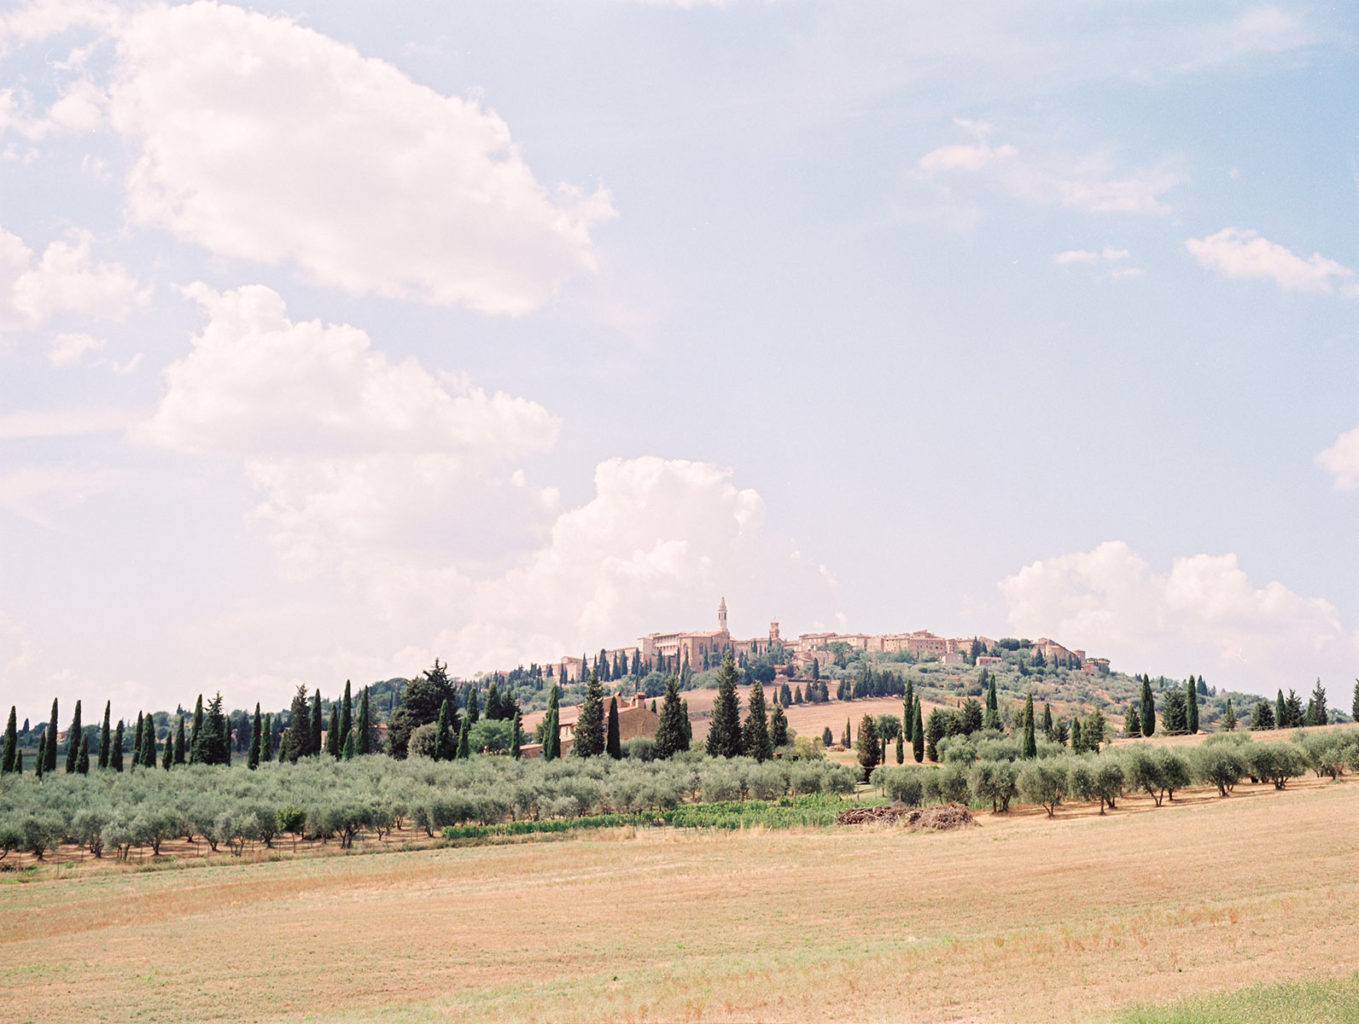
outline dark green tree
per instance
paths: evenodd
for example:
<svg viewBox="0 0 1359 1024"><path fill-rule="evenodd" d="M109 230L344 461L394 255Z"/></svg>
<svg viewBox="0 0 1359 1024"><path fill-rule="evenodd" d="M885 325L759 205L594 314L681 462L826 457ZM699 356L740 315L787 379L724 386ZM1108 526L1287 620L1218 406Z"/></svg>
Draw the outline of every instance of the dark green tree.
<svg viewBox="0 0 1359 1024"><path fill-rule="evenodd" d="M356 733L356 739L355 750L357 755L362 756L372 752L371 720L369 690L366 685L361 693Z"/></svg>
<svg viewBox="0 0 1359 1024"><path fill-rule="evenodd" d="M856 737L855 748L857 759L863 773L864 781L868 781L874 768L880 763L880 743L873 715L865 714L861 717Z"/></svg>
<svg viewBox="0 0 1359 1024"><path fill-rule="evenodd" d="M775 749L788 745L789 740L787 718L781 703L776 703L770 718L769 729L769 738L771 746ZM900 732L898 732L898 744L900 744Z"/></svg>
<svg viewBox="0 0 1359 1024"><path fill-rule="evenodd" d="M106 769L109 765L109 749L111 740L110 719L111 702L107 701L102 723L100 737L100 746L97 765L101 769Z"/></svg>
<svg viewBox="0 0 1359 1024"><path fill-rule="evenodd" d="M1081 720L1078 718L1072 719L1070 730L1070 740L1072 753L1079 754L1084 752L1088 749Z"/></svg>
<svg viewBox="0 0 1359 1024"><path fill-rule="evenodd" d="M463 717L459 733L456 757L461 760L466 760L470 758L470 730L471 722L470 717Z"/></svg>
<svg viewBox="0 0 1359 1024"><path fill-rule="evenodd" d="M559 705L558 686L554 682L549 693L548 707L546 716L543 723L543 741L542 756L545 761L555 760L561 757L561 752L559 722Z"/></svg>
<svg viewBox="0 0 1359 1024"><path fill-rule="evenodd" d="M522 759L521 746L522 728L521 713L517 707L512 718L511 757L516 760Z"/></svg>
<svg viewBox="0 0 1359 1024"><path fill-rule="evenodd" d="M1130 737L1141 735L1141 725L1136 702L1130 702L1125 713L1124 735Z"/></svg>
<svg viewBox="0 0 1359 1024"><path fill-rule="evenodd" d="M1236 727L1237 722L1231 698L1229 696L1226 700L1225 707L1222 719L1222 727L1224 731L1234 731Z"/></svg>
<svg viewBox="0 0 1359 1024"><path fill-rule="evenodd" d="M1052 714L1049 702L1045 702L1043 715L1042 726L1045 737L1050 743L1053 739L1054 728Z"/></svg>
<svg viewBox="0 0 1359 1024"><path fill-rule="evenodd" d="M1356 678L1352 701L1352 717L1359 723L1359 678Z"/></svg>
<svg viewBox="0 0 1359 1024"><path fill-rule="evenodd" d="M83 731L80 734L77 750L77 755L74 766L74 771L79 774L84 775L88 775L90 767L90 763L88 747L88 734Z"/></svg>
<svg viewBox="0 0 1359 1024"><path fill-rule="evenodd" d="M1301 699L1291 688L1285 703L1285 710L1287 718L1287 724L1281 724L1279 728L1295 728L1303 725L1305 718L1304 709Z"/></svg>
<svg viewBox="0 0 1359 1024"><path fill-rule="evenodd" d="M124 722L120 719L117 724L109 755L109 767L116 772L123 772Z"/></svg>
<svg viewBox="0 0 1359 1024"><path fill-rule="evenodd" d="M1027 759L1034 759L1037 755L1033 699L1031 690L1026 699L1023 718L1022 758Z"/></svg>
<svg viewBox="0 0 1359 1024"><path fill-rule="evenodd" d="M1197 734L1199 727L1198 693L1194 677L1192 673L1186 684L1185 702L1187 711L1186 716L1186 729L1189 734Z"/></svg>
<svg viewBox="0 0 1359 1024"><path fill-rule="evenodd" d="M1277 692L1275 711L1276 728L1281 729L1288 728L1290 724L1288 710L1282 692L1281 687Z"/></svg>
<svg viewBox="0 0 1359 1024"><path fill-rule="evenodd" d="M1177 687L1166 690L1161 716L1163 729L1167 735L1175 735L1186 734L1188 727L1188 713L1184 691Z"/></svg>
<svg viewBox="0 0 1359 1024"><path fill-rule="evenodd" d="M257 702L252 723L252 736L247 761L247 765L250 770L256 770L260 762L262 729L263 725L260 704Z"/></svg>
<svg viewBox="0 0 1359 1024"><path fill-rule="evenodd" d="M922 710L920 697L916 695L913 701L914 707L912 719L912 756L917 763L921 763L924 757L925 747L925 732L922 721Z"/></svg>
<svg viewBox="0 0 1359 1024"><path fill-rule="evenodd" d="M168 771L172 768L174 753L173 737L167 728L167 732L161 759L161 766L164 770Z"/></svg>
<svg viewBox="0 0 1359 1024"><path fill-rule="evenodd" d="M174 765L186 764L186 745L184 715L176 714L176 727L173 744L174 749L173 753Z"/></svg>
<svg viewBox="0 0 1359 1024"><path fill-rule="evenodd" d="M40 738L37 754L35 761L35 774L38 779L42 779L46 771L46 753L48 746L48 730L44 730Z"/></svg>
<svg viewBox="0 0 1359 1024"><path fill-rule="evenodd" d="M772 747L769 734L767 714L762 682L756 677L752 682L750 692L747 698L747 715L742 732L742 745L745 753L760 762L770 759L772 755Z"/></svg>
<svg viewBox="0 0 1359 1024"><path fill-rule="evenodd" d="M300 758L310 755L310 716L306 685L300 683L290 705L289 722L279 754L279 760L295 764Z"/></svg>
<svg viewBox="0 0 1359 1024"><path fill-rule="evenodd" d="M352 733L353 727L353 708L351 692L351 682L346 680L340 712L338 745L343 756L345 744Z"/></svg>
<svg viewBox="0 0 1359 1024"><path fill-rule="evenodd" d="M437 761L444 760L454 760L457 756L457 745L458 739L452 731L452 724L453 714L450 707L453 701L446 699L441 707L437 721L433 754L433 759Z"/></svg>
<svg viewBox="0 0 1359 1024"><path fill-rule="evenodd" d="M469 689L468 694L466 710L466 716L470 724L476 724L480 719L480 712L478 692L474 685Z"/></svg>
<svg viewBox="0 0 1359 1024"><path fill-rule="evenodd" d="M144 714L139 712L134 732L131 753L131 768L140 767L143 750L144 718Z"/></svg>
<svg viewBox="0 0 1359 1024"><path fill-rule="evenodd" d="M899 731L897 734L895 742L896 763L900 765L904 763L904 733Z"/></svg>
<svg viewBox="0 0 1359 1024"><path fill-rule="evenodd" d="M655 742L657 759L668 759L678 752L688 749L689 742L676 678L672 675L666 679L666 691L659 715Z"/></svg>
<svg viewBox="0 0 1359 1024"><path fill-rule="evenodd" d="M578 717L574 733L572 752L577 757L602 756L605 752L605 711L602 698L602 688L597 674L592 671L586 683L586 692Z"/></svg>
<svg viewBox="0 0 1359 1024"><path fill-rule="evenodd" d="M308 721L310 730L309 754L318 756L322 753L323 745L324 720L322 706L322 699L318 688L313 692L311 709Z"/></svg>
<svg viewBox="0 0 1359 1024"><path fill-rule="evenodd" d="M912 742L914 735L913 726L914 704L914 691L913 682L909 679L905 682L903 698L903 730L906 736L906 742Z"/></svg>
<svg viewBox="0 0 1359 1024"><path fill-rule="evenodd" d="M273 729L274 718L272 713L265 713L263 721L263 729L261 737L261 746L260 751L262 763L270 762L274 759L275 747L275 741ZM178 736L176 741L177 747L176 756L179 757Z"/></svg>
<svg viewBox="0 0 1359 1024"><path fill-rule="evenodd" d="M155 768L157 763L156 754L156 744L155 723L151 713L146 713L145 722L142 734L142 748L140 754L140 763L142 767Z"/></svg>
<svg viewBox="0 0 1359 1024"><path fill-rule="evenodd" d="M52 704L51 715L47 732L47 743L43 750L44 754L43 767L44 772L55 772L56 765L58 734L58 703L55 697Z"/></svg>
<svg viewBox="0 0 1359 1024"><path fill-rule="evenodd" d="M1085 718L1083 726L1084 738L1087 749L1098 753L1101 746L1106 739L1107 725L1101 710L1096 708Z"/></svg>
<svg viewBox="0 0 1359 1024"><path fill-rule="evenodd" d="M81 701L77 700L75 706L72 722L68 732L66 761L65 766L67 775L75 773L75 767L80 745L80 738L83 734L81 707Z"/></svg>
<svg viewBox="0 0 1359 1024"><path fill-rule="evenodd" d="M737 671L732 653L729 649L725 654L717 675L717 696L713 706L706 748L710 757L735 757L742 753L742 742L739 698L736 692Z"/></svg>
<svg viewBox="0 0 1359 1024"><path fill-rule="evenodd" d="M205 724L202 693L197 696L194 715L192 732L189 744L189 764L199 763L202 751L201 738Z"/></svg>
<svg viewBox="0 0 1359 1024"><path fill-rule="evenodd" d="M388 725L388 753L395 758L405 759L410 732L421 725L435 722L444 699L452 701L456 712L456 691L447 673L447 666L436 659L432 668L424 671L422 675L410 681L403 692L401 706L392 712ZM458 732L457 715L450 720L450 731Z"/></svg>
<svg viewBox="0 0 1359 1024"><path fill-rule="evenodd" d="M1149 676L1144 673L1142 683L1141 705L1139 709L1139 718L1143 737L1149 737L1154 735L1156 726L1154 697L1151 688Z"/></svg>
<svg viewBox="0 0 1359 1024"><path fill-rule="evenodd" d="M1327 695L1318 676L1311 699L1315 708L1313 725L1326 725L1330 722L1326 707Z"/></svg>
<svg viewBox="0 0 1359 1024"><path fill-rule="evenodd" d="M607 721L605 749L607 754L614 759L621 759L622 753L617 702L616 696L610 696Z"/></svg>
<svg viewBox="0 0 1359 1024"><path fill-rule="evenodd" d="M352 731L345 738L345 740L341 755L343 760L350 761L355 757L355 737Z"/></svg>
<svg viewBox="0 0 1359 1024"><path fill-rule="evenodd" d="M1252 730L1273 730L1276 726L1273 704L1267 700L1260 700L1253 709L1250 726Z"/></svg>
<svg viewBox="0 0 1359 1024"><path fill-rule="evenodd" d="M12 705L8 718L4 740L3 753L0 757L0 774L9 774L15 772L16 757L18 750L16 708Z"/></svg>
<svg viewBox="0 0 1359 1024"><path fill-rule="evenodd" d="M338 760L340 756L340 729L339 722L340 714L338 702L332 702L329 718L325 734L325 750L333 758Z"/></svg>

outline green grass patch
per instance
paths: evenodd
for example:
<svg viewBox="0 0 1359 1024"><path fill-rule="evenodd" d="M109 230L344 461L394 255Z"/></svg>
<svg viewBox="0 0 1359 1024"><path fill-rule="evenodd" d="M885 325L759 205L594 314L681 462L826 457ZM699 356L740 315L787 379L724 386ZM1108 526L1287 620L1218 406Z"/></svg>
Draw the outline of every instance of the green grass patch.
<svg viewBox="0 0 1359 1024"><path fill-rule="evenodd" d="M1117 1024L1297 1024L1350 1024L1359 1019L1359 972L1347 977L1257 986L1224 995L1195 997L1169 1007L1140 1007L1116 1018Z"/></svg>
<svg viewBox="0 0 1359 1024"><path fill-rule="evenodd" d="M826 827L834 823L835 815L848 805L844 799L836 795L818 794L790 797L769 801L753 800L687 804L669 810L633 813L616 813L481 825L448 826L441 831L442 838L450 840L472 840L569 832L577 830L622 827L662 827L728 829L752 828ZM881 802L870 798L865 804Z"/></svg>

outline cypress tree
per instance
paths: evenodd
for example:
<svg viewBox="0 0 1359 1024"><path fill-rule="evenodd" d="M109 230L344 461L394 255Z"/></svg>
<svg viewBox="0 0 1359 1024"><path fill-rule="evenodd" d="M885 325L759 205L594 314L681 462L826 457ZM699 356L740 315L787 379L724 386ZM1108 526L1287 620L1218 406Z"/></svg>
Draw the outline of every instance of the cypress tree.
<svg viewBox="0 0 1359 1024"><path fill-rule="evenodd" d="M841 735L840 745L846 749L852 749L850 723L850 719L847 715L844 728Z"/></svg>
<svg viewBox="0 0 1359 1024"><path fill-rule="evenodd" d="M8 719L5 733L3 753L0 757L0 774L9 774L15 772L16 755L18 750L16 708L12 704Z"/></svg>
<svg viewBox="0 0 1359 1024"><path fill-rule="evenodd" d="M1352 701L1352 717L1359 723L1359 678L1356 678Z"/></svg>
<svg viewBox="0 0 1359 1024"><path fill-rule="evenodd" d="M896 762L899 766L904 763L904 732L898 731L896 738L895 750L896 758Z"/></svg>
<svg viewBox="0 0 1359 1024"><path fill-rule="evenodd" d="M185 764L187 757L184 714L178 713L176 717L176 726L173 744L173 764L178 765Z"/></svg>
<svg viewBox="0 0 1359 1024"><path fill-rule="evenodd" d="M68 732L66 764L66 773L71 774L75 773L80 743L80 738L83 734L81 707L81 700L76 700L72 723Z"/></svg>
<svg viewBox="0 0 1359 1024"><path fill-rule="evenodd" d="M274 755L273 722L272 713L266 713L264 717L263 732L262 730L260 753L262 762L272 762Z"/></svg>
<svg viewBox="0 0 1359 1024"><path fill-rule="evenodd" d="M310 738L310 713L305 685L300 684L291 702L289 714L289 724L279 752L279 760L295 764L300 758L308 755Z"/></svg>
<svg viewBox="0 0 1359 1024"><path fill-rule="evenodd" d="M112 770L122 773L123 767L124 723L120 718L117 724L109 755L109 766Z"/></svg>
<svg viewBox="0 0 1359 1024"><path fill-rule="evenodd" d="M43 766L44 772L55 772L58 740L58 703L55 697L52 704L51 715L47 735L48 741L44 749L44 762Z"/></svg>
<svg viewBox="0 0 1359 1024"><path fill-rule="evenodd" d="M131 768L141 767L141 761L143 750L144 714L139 711L137 722L135 728L131 752Z"/></svg>
<svg viewBox="0 0 1359 1024"><path fill-rule="evenodd" d="M24 770L23 757L23 752L21 748L16 749L16 755L13 770L15 774L22 775Z"/></svg>
<svg viewBox="0 0 1359 1024"><path fill-rule="evenodd" d="M1186 705L1187 709L1186 722L1188 733L1192 735L1198 733L1199 725L1198 693L1192 673L1186 684Z"/></svg>
<svg viewBox="0 0 1359 1024"><path fill-rule="evenodd" d="M1287 707L1282 692L1281 687L1277 692L1275 712L1276 729L1282 729L1287 728L1289 724L1289 716Z"/></svg>
<svg viewBox="0 0 1359 1024"><path fill-rule="evenodd" d="M687 699L681 700L682 716L682 724L684 729L685 745L684 749L689 749L692 744L693 734L692 722L688 708Z"/></svg>
<svg viewBox="0 0 1359 1024"><path fill-rule="evenodd" d="M741 754L742 743L739 698L736 692L737 671L732 653L729 649L725 654L717 676L718 693L713 707L710 727L706 747L709 756L730 758Z"/></svg>
<svg viewBox="0 0 1359 1024"><path fill-rule="evenodd" d="M340 741L339 708L338 703L332 703L328 727L325 740L326 751L333 758L338 759L340 755Z"/></svg>
<svg viewBox="0 0 1359 1024"><path fill-rule="evenodd" d="M1035 731L1035 723L1032 693L1030 692L1026 700L1024 711L1022 756L1026 759L1036 758L1037 754Z"/></svg>
<svg viewBox="0 0 1359 1024"><path fill-rule="evenodd" d="M787 718L781 703L776 703L770 719L769 729L770 746L776 750L781 747L785 746L789 743Z"/></svg>
<svg viewBox="0 0 1359 1024"><path fill-rule="evenodd" d="M679 695L676 677L671 676L666 679L666 690L663 703L659 714L655 740L656 746L656 757L660 759L668 759L678 752L688 749L688 740L684 725L684 715Z"/></svg>
<svg viewBox="0 0 1359 1024"><path fill-rule="evenodd" d="M433 759L437 761L454 759L457 755L457 742L450 730L449 699L445 698L441 705L437 721L433 754Z"/></svg>
<svg viewBox="0 0 1359 1024"><path fill-rule="evenodd" d="M456 754L457 759L465 760L470 757L470 717L465 717L462 721L459 733L458 744Z"/></svg>
<svg viewBox="0 0 1359 1024"><path fill-rule="evenodd" d="M1141 736L1141 725L1136 702L1130 702L1125 713L1125 721L1124 730L1125 736Z"/></svg>
<svg viewBox="0 0 1359 1024"><path fill-rule="evenodd" d="M617 700L616 696L611 696L608 711L605 747L607 755L614 759L621 759L622 755Z"/></svg>
<svg viewBox="0 0 1359 1024"><path fill-rule="evenodd" d="M203 755L202 741L204 722L203 700L201 692L197 698L194 715L188 760L190 764L200 763Z"/></svg>
<svg viewBox="0 0 1359 1024"><path fill-rule="evenodd" d="M346 680L342 701L340 715L338 744L341 750L342 754L353 729L353 709L350 680Z"/></svg>
<svg viewBox="0 0 1359 1024"><path fill-rule="evenodd" d="M545 762L559 758L561 754L559 727L559 705L558 686L554 683L550 689L547 713L543 723L543 742L542 755Z"/></svg>
<svg viewBox="0 0 1359 1024"><path fill-rule="evenodd" d="M263 726L260 704L257 702L252 723L252 736L247 761L247 767L251 770L257 770L260 760L262 724Z"/></svg>
<svg viewBox="0 0 1359 1024"><path fill-rule="evenodd" d="M918 763L922 763L924 758L924 731L922 719L921 699L917 695L914 699L914 708L912 730L912 757Z"/></svg>
<svg viewBox="0 0 1359 1024"><path fill-rule="evenodd" d="M167 733L162 756L161 765L164 770L170 770L173 764L174 749L173 748L173 738L167 728Z"/></svg>
<svg viewBox="0 0 1359 1024"><path fill-rule="evenodd" d="M903 702L903 732L905 733L907 742L913 742L914 735L913 730L914 694L913 682L909 678L905 684Z"/></svg>
<svg viewBox="0 0 1359 1024"><path fill-rule="evenodd" d="M155 724L151 714L146 713L142 744L141 763L143 767L156 768L156 745Z"/></svg>
<svg viewBox="0 0 1359 1024"><path fill-rule="evenodd" d="M1151 737L1155 732L1155 705L1148 675L1144 674L1139 715L1142 733L1143 737Z"/></svg>
<svg viewBox="0 0 1359 1024"><path fill-rule="evenodd" d="M309 719L310 735L308 750L309 755L319 756L322 751L322 742L323 722L322 699L318 689L314 690L311 711Z"/></svg>
<svg viewBox="0 0 1359 1024"><path fill-rule="evenodd" d="M521 747L522 725L521 714L517 706L513 715L511 728L512 734L511 750L510 752L512 759L518 760L522 757Z"/></svg>
<svg viewBox="0 0 1359 1024"><path fill-rule="evenodd" d="M45 773L46 757L46 753L48 745L48 734L46 729L41 736L35 763L35 773L37 778L41 779Z"/></svg>
<svg viewBox="0 0 1359 1024"><path fill-rule="evenodd" d="M599 756L605 754L605 727L602 691L597 673L592 672L587 682L586 693L576 724L572 753L578 757Z"/></svg>
<svg viewBox="0 0 1359 1024"><path fill-rule="evenodd" d="M1053 738L1053 719L1049 702L1045 702L1044 706L1043 723L1043 729L1046 739L1050 742Z"/></svg>
<svg viewBox="0 0 1359 1024"><path fill-rule="evenodd" d="M1076 754L1082 753L1087 749L1082 724L1079 718L1073 718L1070 729L1070 742L1072 752Z"/></svg>
<svg viewBox="0 0 1359 1024"><path fill-rule="evenodd" d="M1222 726L1225 731L1234 731L1237 723L1235 713L1233 707L1231 698L1227 697L1222 722Z"/></svg>
<svg viewBox="0 0 1359 1024"><path fill-rule="evenodd" d="M366 685L361 694L357 728L357 732L355 749L357 755L365 755L371 753L371 721L369 695L369 690Z"/></svg>
<svg viewBox="0 0 1359 1024"><path fill-rule="evenodd" d="M480 719L480 704L477 690L474 686L470 688L466 705L467 717L470 724L476 724ZM602 720L602 702L601 704L601 722ZM596 674L596 684L598 684L597 672Z"/></svg>
<svg viewBox="0 0 1359 1024"><path fill-rule="evenodd" d="M760 762L767 760L772 756L772 752L762 683L756 678L752 683L747 700L748 708L747 717L743 730L743 747L745 753Z"/></svg>
<svg viewBox="0 0 1359 1024"><path fill-rule="evenodd" d="M105 770L109 765L109 748L111 739L110 724L110 718L111 702L107 701L103 718L100 735L100 746L98 758L98 767Z"/></svg>
<svg viewBox="0 0 1359 1024"><path fill-rule="evenodd" d="M343 760L350 761L355 757L355 735L351 732L346 735L341 755Z"/></svg>
<svg viewBox="0 0 1359 1024"><path fill-rule="evenodd" d="M878 765L880 756L880 745L873 716L865 713L861 718L857 734L855 746L858 761L863 772L864 782L868 781L874 768Z"/></svg>

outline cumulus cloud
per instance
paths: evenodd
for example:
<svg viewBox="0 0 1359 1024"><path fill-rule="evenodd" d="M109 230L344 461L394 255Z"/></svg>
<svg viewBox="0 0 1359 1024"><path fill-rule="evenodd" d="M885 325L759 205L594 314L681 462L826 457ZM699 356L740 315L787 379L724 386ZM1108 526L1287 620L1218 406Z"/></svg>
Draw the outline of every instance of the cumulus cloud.
<svg viewBox="0 0 1359 1024"><path fill-rule="evenodd" d="M999 583L1012 629L1027 636L1049 635L1096 656L1109 656L1117 668L1181 677L1204 672L1215 685L1256 692L1309 685L1314 677L1344 678L1359 653L1359 636L1343 625L1335 607L1323 599L1303 597L1275 581L1256 587L1238 564L1235 554L1176 557L1169 572L1158 572L1123 542L1111 541L1090 550L1036 561Z"/></svg>
<svg viewBox="0 0 1359 1024"><path fill-rule="evenodd" d="M117 263L96 262L91 255L92 236L80 231L66 239L51 242L38 258L19 237L0 228L0 331L36 329L62 317L82 319L117 319L145 300L132 275Z"/></svg>
<svg viewBox="0 0 1359 1024"><path fill-rule="evenodd" d="M303 576L337 565L347 574L369 578L365 564L400 562L399 555L419 564L433 551L458 551L471 558L481 542L491 549L507 523L538 515L553 497L515 486L511 473L517 460L552 447L559 421L536 403L499 392L490 394L455 375L435 375L411 359L396 364L372 348L368 335L353 326L290 321L282 297L265 286L249 286L220 294L198 283L185 290L209 317L188 355L165 370L166 391L154 415L132 428L133 439L178 451L239 459L246 475L264 494L257 510L291 572Z"/></svg>
<svg viewBox="0 0 1359 1024"><path fill-rule="evenodd" d="M1118 280L1145 275L1145 270L1128 264L1131 254L1126 250L1106 246L1101 250L1068 250L1055 254L1052 259L1054 264L1061 266L1086 266L1095 271L1098 278L1108 280Z"/></svg>
<svg viewBox="0 0 1359 1024"><path fill-rule="evenodd" d="M1278 244L1267 240L1254 230L1230 227L1200 239L1187 239L1184 245L1202 267L1231 280L1266 280L1274 282L1281 290L1330 294L1339 289L1349 296L1359 295L1359 291L1353 283L1354 274L1352 270L1317 253L1305 258Z"/></svg>
<svg viewBox="0 0 1359 1024"><path fill-rule="evenodd" d="M614 214L606 191L543 186L528 168L502 119L472 100L444 96L414 82L395 67L293 22L206 1L175 7L155 5L129 20L118 35L119 64L110 93L113 124L140 148L127 183L129 212L136 223L161 227L221 255L272 264L291 262L317 283L363 294L466 307L492 314L522 314L543 305L568 278L595 268L591 229Z"/></svg>
<svg viewBox="0 0 1359 1024"><path fill-rule="evenodd" d="M970 178L1031 206L1065 208L1090 213L1162 214L1171 209L1163 197L1183 179L1167 162L1130 171L1118 169L1110 153L1096 152L1077 156L1055 153L1034 157L1012 144L995 145L991 141L994 125L959 119L955 123L974 137L972 142L938 147L917 160L917 170L925 179L937 182L960 181Z"/></svg>
<svg viewBox="0 0 1359 1024"><path fill-rule="evenodd" d="M1316 463L1324 470L1332 476L1336 489L1346 491L1359 489L1359 427L1341 434L1331 446L1319 453L1315 458Z"/></svg>

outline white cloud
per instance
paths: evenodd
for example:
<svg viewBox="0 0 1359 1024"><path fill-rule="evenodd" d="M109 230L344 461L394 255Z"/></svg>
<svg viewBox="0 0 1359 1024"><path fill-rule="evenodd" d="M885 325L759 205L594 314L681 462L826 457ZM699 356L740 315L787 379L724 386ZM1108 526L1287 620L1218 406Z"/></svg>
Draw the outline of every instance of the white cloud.
<svg viewBox="0 0 1359 1024"><path fill-rule="evenodd" d="M1060 266L1082 265L1090 267L1096 271L1097 279L1110 280L1121 280L1134 277L1144 276L1145 271L1140 268L1126 264L1131 255L1129 251L1106 246L1101 250L1069 250L1057 253L1051 258L1054 264Z"/></svg>
<svg viewBox="0 0 1359 1024"><path fill-rule="evenodd" d="M1242 58L1265 54L1284 53L1306 47L1316 41L1314 32L1296 11L1288 11L1272 5L1252 7L1229 22L1206 26L1195 41L1198 51L1181 70L1191 70L1228 63Z"/></svg>
<svg viewBox="0 0 1359 1024"><path fill-rule="evenodd" d="M95 466L35 465L30 464L8 467L0 471L0 508L40 525L50 526L58 513L74 508L91 497L116 485L120 478L118 472Z"/></svg>
<svg viewBox="0 0 1359 1024"><path fill-rule="evenodd" d="M516 460L551 449L560 423L537 403L500 393L489 394L456 375L435 376L411 359L397 364L372 349L368 336L353 326L289 321L283 300L267 287L251 286L220 294L198 283L185 290L209 316L189 355L166 369L166 392L154 416L132 428L132 438L178 451L240 459L246 476L264 493L257 511L292 576L308 576L331 569L368 586L380 574L394 596L403 593L404 576L440 557L449 565L455 556L476 560L517 524L539 517L554 498L513 484L510 478Z"/></svg>
<svg viewBox="0 0 1359 1024"><path fill-rule="evenodd" d="M52 37L72 29L86 28L106 29L118 20L119 15L116 5L99 0L29 0L0 15L0 54L17 47Z"/></svg>
<svg viewBox="0 0 1359 1024"><path fill-rule="evenodd" d="M1163 197L1183 180L1168 162L1129 171L1117 169L1110 153L1098 152L1076 157L1054 152L1040 158L1028 155L1012 144L992 145L993 125L959 119L955 123L975 137L972 143L943 146L929 152L918 159L916 168L928 181L955 181L970 177L1025 204L1040 207L1061 207L1089 213L1164 214L1170 209Z"/></svg>
<svg viewBox="0 0 1359 1024"><path fill-rule="evenodd" d="M38 259L19 237L0 229L0 331L35 329L61 317L88 319L117 319L147 298L138 292L135 279L121 265L94 261L91 256L92 237L86 232L75 233L69 239L51 242Z"/></svg>
<svg viewBox="0 0 1359 1024"><path fill-rule="evenodd" d="M1105 542L1092 550L1036 561L1000 582L1012 629L1025 636L1049 635L1096 656L1110 656L1116 668L1180 677L1204 672L1215 685L1255 692L1309 685L1315 676L1344 679L1359 655L1359 636L1344 627L1335 608L1326 600L1303 597L1275 581L1257 588L1238 565L1236 556L1199 554L1175 559L1168 573L1157 573L1123 542Z"/></svg>
<svg viewBox="0 0 1359 1024"><path fill-rule="evenodd" d="M563 185L551 191L535 179L502 120L475 101L443 96L412 81L395 67L286 20L203 1L183 6L152 6L131 20L119 36L119 68L111 93L113 124L140 144L140 154L127 182L130 215L136 223L159 226L222 255L269 263L294 262L311 280L351 292L469 307L486 313L521 314L542 306L568 278L595 268L590 229L614 214L606 191L587 195Z"/></svg>
<svg viewBox="0 0 1359 1024"><path fill-rule="evenodd" d="M1226 278L1236 280L1271 280L1283 291L1333 293L1339 286L1345 294L1356 295L1353 270L1315 253L1304 259L1283 246L1265 239L1254 230L1239 228L1226 228L1202 239L1190 238L1184 244L1201 266Z"/></svg>
<svg viewBox="0 0 1359 1024"><path fill-rule="evenodd" d="M1315 457L1316 463L1334 478L1334 486L1339 490L1348 491L1359 489L1359 426L1338 436L1334 443Z"/></svg>
<svg viewBox="0 0 1359 1024"><path fill-rule="evenodd" d="M53 367L60 368L68 367L78 364L85 353L101 351L105 344L104 340L82 332L56 334L52 337L49 348L49 361Z"/></svg>

